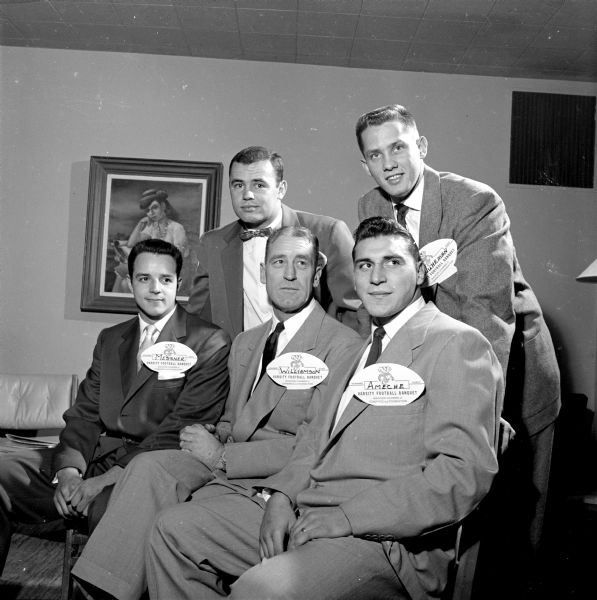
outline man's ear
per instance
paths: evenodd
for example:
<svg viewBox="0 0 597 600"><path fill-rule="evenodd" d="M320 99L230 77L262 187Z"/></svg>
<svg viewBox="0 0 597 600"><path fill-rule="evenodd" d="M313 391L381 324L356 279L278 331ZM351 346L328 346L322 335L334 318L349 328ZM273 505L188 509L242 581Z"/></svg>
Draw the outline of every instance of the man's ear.
<svg viewBox="0 0 597 600"><path fill-rule="evenodd" d="M127 274L126 279L128 286L129 289L131 293L135 293L134 292L130 275Z"/></svg>
<svg viewBox="0 0 597 600"><path fill-rule="evenodd" d="M318 258L313 279L313 288L319 287L322 272L325 267L327 263L327 257L323 252L319 251L318 254Z"/></svg>
<svg viewBox="0 0 597 600"><path fill-rule="evenodd" d="M428 142L425 136L421 136L418 141L417 144L419 148L420 156L420 158L424 159L426 157L428 148Z"/></svg>
<svg viewBox="0 0 597 600"><path fill-rule="evenodd" d="M278 185L278 197L281 201L282 200L286 194L287 190L287 182L286 180L282 180Z"/></svg>
<svg viewBox="0 0 597 600"><path fill-rule="evenodd" d="M265 285L266 283L266 278L265 267L264 263L260 263L260 282Z"/></svg>
<svg viewBox="0 0 597 600"><path fill-rule="evenodd" d="M427 274L427 270L425 265L423 261L419 260L417 267L417 275L416 280L417 286L419 286L423 284L426 278Z"/></svg>
<svg viewBox="0 0 597 600"><path fill-rule="evenodd" d="M176 286L177 288L177 292L178 292L182 283L182 279L179 277L177 277L177 282Z"/></svg>
<svg viewBox="0 0 597 600"><path fill-rule="evenodd" d="M370 176L371 176L371 173L367 164L365 160L363 159L361 159L361 166L366 173Z"/></svg>

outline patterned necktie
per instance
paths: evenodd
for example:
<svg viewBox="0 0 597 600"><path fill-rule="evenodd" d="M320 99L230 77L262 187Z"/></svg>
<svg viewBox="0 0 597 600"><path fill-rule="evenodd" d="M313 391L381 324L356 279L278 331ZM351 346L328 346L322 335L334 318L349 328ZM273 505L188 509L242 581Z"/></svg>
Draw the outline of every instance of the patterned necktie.
<svg viewBox="0 0 597 600"><path fill-rule="evenodd" d="M380 326L376 328L373 334L373 338L368 356L365 363L364 368L376 362L381 354L382 348L382 340L386 333L384 328Z"/></svg>
<svg viewBox="0 0 597 600"><path fill-rule="evenodd" d="M247 241L255 237L269 237L273 233L273 229L270 227L259 229L244 229L239 232L239 236L242 241Z"/></svg>
<svg viewBox="0 0 597 600"><path fill-rule="evenodd" d="M141 369L143 363L141 359L141 355L145 350L153 345L154 341L154 336L157 331L154 325L150 324L144 328L145 335L143 340L139 348L137 356L137 372Z"/></svg>
<svg viewBox="0 0 597 600"><path fill-rule="evenodd" d="M407 228L406 221L406 214L408 211L408 206L402 203L400 203L395 205L396 220L399 224L405 228Z"/></svg>
<svg viewBox="0 0 597 600"><path fill-rule="evenodd" d="M267 339L263 351L261 369L259 380L262 378L266 371L268 364L275 358L278 342L279 335L284 328L284 323L279 321L274 330Z"/></svg>

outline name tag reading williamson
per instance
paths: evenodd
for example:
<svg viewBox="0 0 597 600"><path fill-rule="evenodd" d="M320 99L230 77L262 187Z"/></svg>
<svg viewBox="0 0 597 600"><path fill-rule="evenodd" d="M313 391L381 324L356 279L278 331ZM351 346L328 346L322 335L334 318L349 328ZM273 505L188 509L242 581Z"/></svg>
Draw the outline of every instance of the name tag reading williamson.
<svg viewBox="0 0 597 600"><path fill-rule="evenodd" d="M424 382L416 372L404 366L391 363L376 363L369 366L354 376L349 385L353 394L366 403L377 406L404 406L416 400L422 393L425 387Z"/></svg>
<svg viewBox="0 0 597 600"><path fill-rule="evenodd" d="M268 365L267 370L267 374L272 380L288 389L308 389L316 386L327 377L329 370L325 363L315 356L308 353L300 352L291 352L279 356Z"/></svg>
<svg viewBox="0 0 597 600"><path fill-rule="evenodd" d="M457 256L457 245L455 241L451 239L439 239L425 245L420 251L420 255L427 269L427 277L422 287L429 287L433 285L441 283L457 272L457 268L455 264Z"/></svg>
<svg viewBox="0 0 597 600"><path fill-rule="evenodd" d="M193 350L187 346L178 342L159 342L145 350L141 355L141 359L146 366L151 369L158 372L158 379L163 380L180 378L184 376L184 372L191 368L197 361L197 356Z"/></svg>

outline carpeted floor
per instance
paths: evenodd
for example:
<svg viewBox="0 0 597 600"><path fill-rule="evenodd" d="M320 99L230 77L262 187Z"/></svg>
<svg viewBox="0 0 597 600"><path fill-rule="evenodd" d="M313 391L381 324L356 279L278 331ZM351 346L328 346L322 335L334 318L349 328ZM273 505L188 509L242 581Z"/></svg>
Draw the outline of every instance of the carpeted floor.
<svg viewBox="0 0 597 600"><path fill-rule="evenodd" d="M11 547L4 572L0 581L0 599L5 600L60 600L63 558L64 554L64 532L58 532L40 538L18 533L13 534Z"/></svg>

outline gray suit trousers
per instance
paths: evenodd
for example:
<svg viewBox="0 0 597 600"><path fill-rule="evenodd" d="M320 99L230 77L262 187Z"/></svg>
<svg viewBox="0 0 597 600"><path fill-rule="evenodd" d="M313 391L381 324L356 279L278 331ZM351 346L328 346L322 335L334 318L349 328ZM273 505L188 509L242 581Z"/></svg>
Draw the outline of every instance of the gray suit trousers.
<svg viewBox="0 0 597 600"><path fill-rule="evenodd" d="M165 510L159 515L150 537L147 549L147 570L149 593L152 600L171 598L215 599L230 594L231 598L246 600L280 599L289 600L332 600L336 599L375 600L408 598L388 558L389 546L379 543L352 537L313 540L296 550L284 553L261 563L258 554L259 532L265 506L261 498L236 492L231 486L212 483L195 493L190 501Z"/></svg>
<svg viewBox="0 0 597 600"><path fill-rule="evenodd" d="M132 600L140 598L146 588L145 551L147 536L160 510L184 501L190 497L191 493L213 478L213 473L189 453L178 450L159 450L139 454L127 466L115 487L106 512L87 543L83 552L72 570L74 576L104 590L119 600Z"/></svg>

